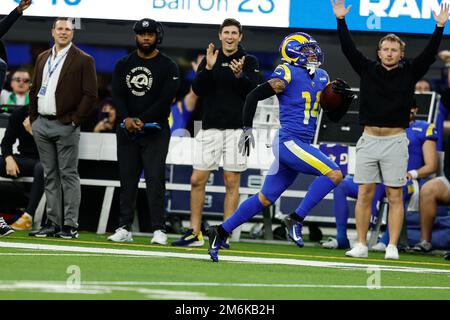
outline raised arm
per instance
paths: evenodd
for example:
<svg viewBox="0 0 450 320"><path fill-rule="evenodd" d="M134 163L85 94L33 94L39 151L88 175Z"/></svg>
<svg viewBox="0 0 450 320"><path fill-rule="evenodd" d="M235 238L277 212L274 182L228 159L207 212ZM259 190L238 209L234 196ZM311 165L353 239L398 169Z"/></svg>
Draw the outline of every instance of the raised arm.
<svg viewBox="0 0 450 320"><path fill-rule="evenodd" d="M192 88L195 94L199 96L203 96L208 94L212 87L213 78L212 75L213 71L212 70L217 60L218 54L219 52L215 48L214 44L210 43L206 51L206 55L205 57L198 67L196 75L192 83Z"/></svg>
<svg viewBox="0 0 450 320"><path fill-rule="evenodd" d="M188 95L187 93L184 98L185 107L186 105L186 110L190 112L193 112L196 107L198 99L198 97L194 92L191 85ZM199 53L196 60L191 62L192 70L196 73L199 67L205 56L200 54Z"/></svg>
<svg viewBox="0 0 450 320"><path fill-rule="evenodd" d="M353 69L360 75L369 60L357 49L346 24L345 17L349 12L351 8L351 5L346 8L344 0L330 0L333 10L334 14L337 19L337 29L342 51L352 66Z"/></svg>
<svg viewBox="0 0 450 320"><path fill-rule="evenodd" d="M422 78L426 73L431 65L435 61L435 57L438 51L439 46L441 42L445 25L449 19L450 13L449 14L450 5L442 3L440 8L440 12L438 13L433 12L433 15L436 22L436 27L432 35L428 44L419 56L416 57L412 62L413 70L415 78L415 82Z"/></svg>
<svg viewBox="0 0 450 320"><path fill-rule="evenodd" d="M2 38L9 30L12 26L19 18L22 15L16 7L8 16L7 16L0 21L0 38Z"/></svg>
<svg viewBox="0 0 450 320"><path fill-rule="evenodd" d="M243 69L243 73L241 77L237 79L239 88L243 94L245 96L260 84L259 65L258 60L252 56L247 56Z"/></svg>
<svg viewBox="0 0 450 320"><path fill-rule="evenodd" d="M0 38L2 38L9 30L12 26L23 13L23 11L27 9L31 4L31 0L21 0L18 6L6 17L0 21Z"/></svg>

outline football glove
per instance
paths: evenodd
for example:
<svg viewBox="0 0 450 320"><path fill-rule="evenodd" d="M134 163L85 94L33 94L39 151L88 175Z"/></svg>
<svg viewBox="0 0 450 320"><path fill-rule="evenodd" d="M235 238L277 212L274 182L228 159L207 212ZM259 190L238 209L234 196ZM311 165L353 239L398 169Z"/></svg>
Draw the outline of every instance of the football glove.
<svg viewBox="0 0 450 320"><path fill-rule="evenodd" d="M343 96L343 106L335 111L330 112L326 112L327 117L334 122L338 122L347 112L352 102L355 97L355 93L351 89L349 85L343 79L337 78L333 83L332 88L334 92Z"/></svg>
<svg viewBox="0 0 450 320"><path fill-rule="evenodd" d="M252 128L248 127L244 127L241 136L239 140L238 147L240 153L245 156L245 155L249 156L251 147L254 148L255 146L255 142L254 137L252 132Z"/></svg>

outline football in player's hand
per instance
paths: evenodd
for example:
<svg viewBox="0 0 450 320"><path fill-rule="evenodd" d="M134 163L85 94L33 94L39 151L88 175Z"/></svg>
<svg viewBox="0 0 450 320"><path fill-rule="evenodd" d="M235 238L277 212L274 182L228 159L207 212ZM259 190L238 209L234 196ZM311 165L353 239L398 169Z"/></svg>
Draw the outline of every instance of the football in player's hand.
<svg viewBox="0 0 450 320"><path fill-rule="evenodd" d="M341 93L336 93L334 89L333 90L333 86L336 81L332 81L334 82L331 82L326 86L322 92L320 99L320 104L321 108L325 111L332 112L340 108L344 105L344 97Z"/></svg>

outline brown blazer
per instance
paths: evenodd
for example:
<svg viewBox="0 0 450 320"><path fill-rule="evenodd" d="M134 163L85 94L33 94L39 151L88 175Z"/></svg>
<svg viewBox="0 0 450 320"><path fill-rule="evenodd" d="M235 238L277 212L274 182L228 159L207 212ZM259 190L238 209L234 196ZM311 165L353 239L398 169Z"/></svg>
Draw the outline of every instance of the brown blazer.
<svg viewBox="0 0 450 320"><path fill-rule="evenodd" d="M94 59L90 56L72 44L61 70L55 94L56 104L56 115L59 121L69 125L72 121L78 126L84 118L86 118L97 99L97 79ZM49 49L40 54L36 61L32 84L30 91L30 119L32 123L38 117L38 99L37 95L42 85L43 71L48 58L53 49Z"/></svg>

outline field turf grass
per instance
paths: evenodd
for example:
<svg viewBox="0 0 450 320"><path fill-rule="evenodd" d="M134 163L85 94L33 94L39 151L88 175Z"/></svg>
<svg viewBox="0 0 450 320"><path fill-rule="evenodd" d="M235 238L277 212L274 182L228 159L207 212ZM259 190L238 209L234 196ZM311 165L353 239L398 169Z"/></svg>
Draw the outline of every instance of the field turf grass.
<svg viewBox="0 0 450 320"><path fill-rule="evenodd" d="M272 300L317 299L450 299L450 263L441 257L402 253L400 261L385 261L383 253L370 253L368 259L345 258L343 250L326 250L319 247L306 247L301 249L291 244L233 243L231 250L222 250L220 263L213 263L207 256L207 241L203 248L190 248L164 247L149 244L149 238L134 236L134 243L120 244L105 241L107 236L81 232L78 240L65 240L52 238L40 239L28 237L26 232L17 232L8 237L0 238L0 299L198 299L268 299ZM37 244L45 245L38 248Z"/></svg>

